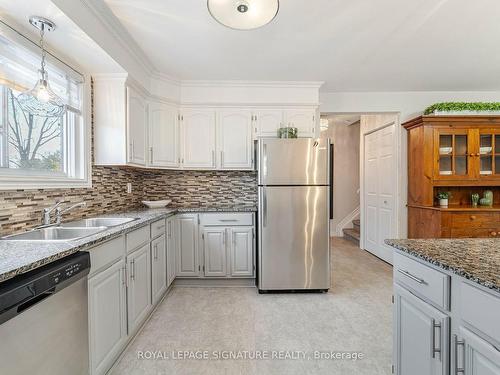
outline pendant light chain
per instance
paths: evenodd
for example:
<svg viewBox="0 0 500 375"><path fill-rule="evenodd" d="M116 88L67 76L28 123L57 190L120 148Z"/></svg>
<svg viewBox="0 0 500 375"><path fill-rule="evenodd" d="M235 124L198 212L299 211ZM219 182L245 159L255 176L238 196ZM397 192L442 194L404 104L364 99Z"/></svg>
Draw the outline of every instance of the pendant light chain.
<svg viewBox="0 0 500 375"><path fill-rule="evenodd" d="M44 39L45 29L45 25L42 24L40 30L40 38L41 58L41 71L43 78L45 75L45 69L46 63L45 61L46 57L46 53L44 45Z"/></svg>

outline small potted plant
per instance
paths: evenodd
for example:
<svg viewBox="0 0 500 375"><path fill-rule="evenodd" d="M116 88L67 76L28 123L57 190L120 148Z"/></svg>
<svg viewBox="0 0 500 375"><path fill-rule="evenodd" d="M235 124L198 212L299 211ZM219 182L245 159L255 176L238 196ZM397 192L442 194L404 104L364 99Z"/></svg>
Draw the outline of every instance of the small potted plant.
<svg viewBox="0 0 500 375"><path fill-rule="evenodd" d="M439 202L439 206L443 207L447 207L448 205L448 199L450 195L449 192L440 192L437 194L437 198Z"/></svg>

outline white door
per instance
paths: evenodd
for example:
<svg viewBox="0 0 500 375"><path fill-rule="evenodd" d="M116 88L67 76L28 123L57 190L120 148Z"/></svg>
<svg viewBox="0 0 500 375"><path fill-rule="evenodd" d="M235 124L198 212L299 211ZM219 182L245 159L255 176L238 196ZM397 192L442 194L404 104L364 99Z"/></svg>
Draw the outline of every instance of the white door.
<svg viewBox="0 0 500 375"><path fill-rule="evenodd" d="M174 218L172 217L167 219L166 226L167 224L167 286L168 288L174 280L176 276L176 246L174 234Z"/></svg>
<svg viewBox="0 0 500 375"><path fill-rule="evenodd" d="M218 160L218 165L220 169L253 169L252 154L253 154L252 125L252 115L250 111L242 110L223 110L218 112L218 123L217 128L218 140L217 144L218 150L217 154Z"/></svg>
<svg viewBox="0 0 500 375"><path fill-rule="evenodd" d="M396 361L395 366L395 375L448 375L449 351L449 317L404 289L398 285L394 285L394 292L395 301L394 310L394 325L393 329Z"/></svg>
<svg viewBox="0 0 500 375"><path fill-rule="evenodd" d="M211 169L216 167L216 144L215 140L216 134L216 125L215 112L208 110L184 110L181 115L181 128L182 150L181 163L184 168L193 169Z"/></svg>
<svg viewBox="0 0 500 375"><path fill-rule="evenodd" d="M121 260L103 271L90 278L88 282L89 314L90 367L92 375L99 374L104 374L112 365L126 343L127 335L127 320L126 316L127 312L125 269L125 261Z"/></svg>
<svg viewBox="0 0 500 375"><path fill-rule="evenodd" d="M183 214L176 217L176 225L175 238L177 247L176 258L177 267L176 274L177 277L197 277L199 274L198 245L198 214Z"/></svg>
<svg viewBox="0 0 500 375"><path fill-rule="evenodd" d="M152 303L155 304L159 301L165 292L167 288L167 264L166 239L164 234L160 236L151 242L151 250L152 272Z"/></svg>
<svg viewBox="0 0 500 375"><path fill-rule="evenodd" d="M127 87L127 121L129 142L128 143L129 157L128 159L130 163L138 165L146 165L146 135L147 113L147 107L145 99L131 87ZM110 138L109 142L114 142Z"/></svg>
<svg viewBox="0 0 500 375"><path fill-rule="evenodd" d="M492 345L464 327L459 327L459 338L455 336L453 345L458 345L453 352L458 353L458 358L454 362L454 366L466 370L461 374L468 375L500 375L500 351ZM453 374L460 373L455 367Z"/></svg>
<svg viewBox="0 0 500 375"><path fill-rule="evenodd" d="M254 273L253 228L251 227L234 227L230 229L231 238L230 249L230 262L231 268L230 273L232 277L252 277Z"/></svg>
<svg viewBox="0 0 500 375"><path fill-rule="evenodd" d="M314 137L316 128L315 124L316 112L314 109L289 109L284 111L284 125L297 128L299 137Z"/></svg>
<svg viewBox="0 0 500 375"><path fill-rule="evenodd" d="M179 153L178 111L176 108L160 103L150 103L149 108L149 166L177 168L179 165L180 158Z"/></svg>
<svg viewBox="0 0 500 375"><path fill-rule="evenodd" d="M227 234L226 228L220 227L209 228L205 227L202 234L202 242L204 258L204 275L207 277L225 277L227 274L226 262L227 256L226 246Z"/></svg>
<svg viewBox="0 0 500 375"><path fill-rule="evenodd" d="M278 137L278 129L282 126L283 122L283 111L280 109L268 109L266 110L259 110L254 113L254 121L255 127L254 131L256 137Z"/></svg>
<svg viewBox="0 0 500 375"><path fill-rule="evenodd" d="M397 237L396 197L397 193L397 163L395 155L396 143L395 123L364 136L364 200L364 206L362 231L364 235L364 248L388 263L392 264L393 249L384 243L385 239Z"/></svg>
<svg viewBox="0 0 500 375"><path fill-rule="evenodd" d="M128 287L128 332L134 332L146 318L151 306L151 272L150 249L149 243L127 256L128 268L128 276L129 280Z"/></svg>

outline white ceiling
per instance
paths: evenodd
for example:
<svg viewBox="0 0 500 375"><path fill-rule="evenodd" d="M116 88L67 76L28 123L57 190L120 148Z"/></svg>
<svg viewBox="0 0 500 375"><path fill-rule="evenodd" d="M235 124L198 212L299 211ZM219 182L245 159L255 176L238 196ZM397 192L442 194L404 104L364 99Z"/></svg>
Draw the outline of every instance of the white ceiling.
<svg viewBox="0 0 500 375"><path fill-rule="evenodd" d="M223 80L299 80L326 81L322 91L427 91L464 90L476 91L500 89L500 1L493 0L281 0L279 14L271 24L257 30L239 31L225 28L210 17L204 0L104 0L144 51L158 71L180 79Z"/></svg>
<svg viewBox="0 0 500 375"><path fill-rule="evenodd" d="M122 71L121 67L104 51L80 29L62 12L53 4L47 0L24 0L20 1L0 0L0 18L10 26L14 28L32 40L38 43L39 37L38 31L29 24L28 20L31 15L44 16L56 23L56 31L46 34L46 42L50 49L57 50L56 55L77 69L82 69L94 73L113 73Z"/></svg>

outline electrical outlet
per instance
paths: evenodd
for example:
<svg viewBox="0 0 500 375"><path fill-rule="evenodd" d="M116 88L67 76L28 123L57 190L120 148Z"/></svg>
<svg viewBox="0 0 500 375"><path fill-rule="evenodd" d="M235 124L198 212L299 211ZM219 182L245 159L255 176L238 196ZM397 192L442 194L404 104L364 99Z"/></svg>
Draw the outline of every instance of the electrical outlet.
<svg viewBox="0 0 500 375"><path fill-rule="evenodd" d="M127 193L130 193L128 194L132 193L132 185L131 183L127 183Z"/></svg>

